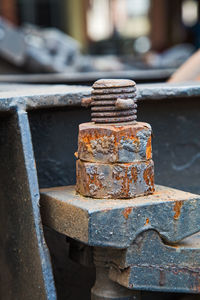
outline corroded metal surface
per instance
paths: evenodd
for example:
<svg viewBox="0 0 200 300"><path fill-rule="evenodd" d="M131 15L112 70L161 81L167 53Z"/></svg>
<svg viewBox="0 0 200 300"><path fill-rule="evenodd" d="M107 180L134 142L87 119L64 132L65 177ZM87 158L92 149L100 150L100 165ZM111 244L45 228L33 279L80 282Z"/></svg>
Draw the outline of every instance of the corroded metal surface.
<svg viewBox="0 0 200 300"><path fill-rule="evenodd" d="M9 111L13 106L18 105L26 110L37 110L42 108L57 107L81 106L82 98L91 96L91 88L84 86L51 85L38 85L12 84L0 84L0 111ZM165 104L166 99L171 99L174 101L181 101L184 99L190 101L191 98L198 99L200 96L200 92L199 83L191 82L192 83L176 84L169 84L165 83L159 84L137 84L137 102L144 101L147 103L151 100L156 100ZM3 75L4 79L5 75ZM37 79L38 75L36 75Z"/></svg>
<svg viewBox="0 0 200 300"><path fill-rule="evenodd" d="M43 223L59 232L93 246L98 246L122 248L126 248L130 246L140 232L154 228L163 238L169 242L176 242L199 231L200 231L200 196L170 188L158 186L154 194L121 201L117 200L94 199L76 194L74 185L66 187L54 188L41 190L41 199L40 203Z"/></svg>
<svg viewBox="0 0 200 300"><path fill-rule="evenodd" d="M126 198L130 198L142 195L150 194L154 192L154 165L152 160L151 139L151 128L150 124L133 122L136 118L136 105L134 100L136 88L135 82L130 80L100 79L93 84L92 99L92 112L91 114L93 123L87 123L79 125L78 152L78 160L76 164L76 190L82 195L97 198L116 198L121 199ZM102 105L102 98L106 104ZM113 101L112 107L110 102Z"/></svg>
<svg viewBox="0 0 200 300"><path fill-rule="evenodd" d="M111 262L115 267L111 266L109 274L111 279L130 289L150 290L155 291L196 293L200 293L200 235L198 234L190 237L175 245L164 244L160 236L155 231L149 230L139 235L132 245L126 250L118 252L118 257L114 256Z"/></svg>
<svg viewBox="0 0 200 300"><path fill-rule="evenodd" d="M0 122L1 131L0 132L0 191L0 243L0 299L5 300L18 299L35 300L57 300L50 260L47 246L44 239L39 208L39 199L40 197L31 137L27 113L21 109L15 107L11 107L12 113L1 115Z"/></svg>
<svg viewBox="0 0 200 300"><path fill-rule="evenodd" d="M102 125L91 123L84 123L79 125L78 150L78 156L81 160L85 161L107 163L113 163L120 162L125 163L143 160L147 160L152 158L151 139L151 127L148 123L137 122L133 124L130 123L126 125L122 124L118 125L117 124L113 125L108 124L106 125Z"/></svg>
<svg viewBox="0 0 200 300"><path fill-rule="evenodd" d="M134 121L137 118L136 113L137 113L135 101L136 93L136 87L135 82L131 80L118 79L102 79L97 81L93 84L92 97L92 114L91 112L92 120L96 123L117 123Z"/></svg>
<svg viewBox="0 0 200 300"><path fill-rule="evenodd" d="M104 89L104 92L107 93L105 89L108 89L108 94L110 90L109 89L111 89L111 90L117 88L119 89L128 87L129 88L134 90L135 84L135 82L131 80L123 79L101 79L94 82L93 87L95 89ZM96 93L98 93L97 90Z"/></svg>
<svg viewBox="0 0 200 300"><path fill-rule="evenodd" d="M85 162L77 159L76 167L77 173L77 177L76 188L79 193L85 196L88 196L96 198L113 198L115 199L130 198L142 195L149 194L154 192L154 165L152 160L148 160L143 162L124 163L116 164L109 164Z"/></svg>

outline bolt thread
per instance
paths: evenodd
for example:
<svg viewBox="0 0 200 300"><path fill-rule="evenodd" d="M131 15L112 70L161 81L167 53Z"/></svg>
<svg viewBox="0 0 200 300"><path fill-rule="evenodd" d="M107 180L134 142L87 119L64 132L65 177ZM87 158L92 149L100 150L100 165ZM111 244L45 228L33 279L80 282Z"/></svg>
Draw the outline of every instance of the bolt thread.
<svg viewBox="0 0 200 300"><path fill-rule="evenodd" d="M96 123L117 123L132 122L136 120L137 118L136 89L136 85L134 81L130 80L122 80L107 79L101 80L96 81L93 85L92 97L92 101L91 106L92 104L91 113L92 121Z"/></svg>

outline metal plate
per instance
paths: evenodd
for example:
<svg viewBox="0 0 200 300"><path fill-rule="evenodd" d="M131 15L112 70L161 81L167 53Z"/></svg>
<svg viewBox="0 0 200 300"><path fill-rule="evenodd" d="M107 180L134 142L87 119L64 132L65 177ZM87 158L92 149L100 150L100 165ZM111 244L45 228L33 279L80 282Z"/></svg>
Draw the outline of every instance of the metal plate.
<svg viewBox="0 0 200 300"><path fill-rule="evenodd" d="M120 248L125 248L129 247L138 234L149 229L153 229L160 233L163 239L169 242L177 242L188 236L200 231L200 196L193 194L165 187L157 186L156 191L153 195L139 197L127 200L117 200L95 199L82 196L75 192L75 186L62 187L46 189L41 189L41 200L40 200L42 219L44 224L70 237L81 241L91 246L96 246Z"/></svg>
<svg viewBox="0 0 200 300"><path fill-rule="evenodd" d="M111 267L110 272L110 278L118 283L131 289L148 290L157 291L191 293L200 293L200 235L198 234L192 236L173 246L174 245L165 244L160 237L157 232L150 230L141 234L128 249L118 253L118 259L112 262L115 267Z"/></svg>

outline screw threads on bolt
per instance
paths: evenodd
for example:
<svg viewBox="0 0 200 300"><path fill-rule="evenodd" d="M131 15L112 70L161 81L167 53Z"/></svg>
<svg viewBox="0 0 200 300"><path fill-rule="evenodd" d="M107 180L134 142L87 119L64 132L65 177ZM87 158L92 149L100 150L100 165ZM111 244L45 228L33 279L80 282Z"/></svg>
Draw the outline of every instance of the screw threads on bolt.
<svg viewBox="0 0 200 300"><path fill-rule="evenodd" d="M137 117L137 106L135 98L136 96L136 86L134 81L130 80L105 79L104 79L96 81L93 85L92 98L92 106L91 111L92 121L96 123L122 123L135 121Z"/></svg>

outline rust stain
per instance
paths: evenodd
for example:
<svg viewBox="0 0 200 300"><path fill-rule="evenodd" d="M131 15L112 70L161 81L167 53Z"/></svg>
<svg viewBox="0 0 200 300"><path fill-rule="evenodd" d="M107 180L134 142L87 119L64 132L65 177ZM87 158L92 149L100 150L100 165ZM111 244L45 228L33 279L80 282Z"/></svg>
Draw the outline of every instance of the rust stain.
<svg viewBox="0 0 200 300"><path fill-rule="evenodd" d="M129 216L132 211L133 208L131 207L124 209L123 214L126 220L127 219L128 219Z"/></svg>
<svg viewBox="0 0 200 300"><path fill-rule="evenodd" d="M77 189L82 195L86 194L84 192L85 190L87 195L93 195L101 189L103 188L102 183L100 179L99 180L99 175L96 169L95 169L93 174L88 173L86 167L87 165L80 160L77 160L76 175L76 183ZM95 188L96 190L91 190L91 185L93 185L93 187L92 189Z"/></svg>
<svg viewBox="0 0 200 300"><path fill-rule="evenodd" d="M113 137L115 140L115 136L114 136L111 131L99 130L99 132L95 130L89 129L87 131L79 132L78 146L78 150L79 154L83 153L81 154L87 153L91 155L97 151L102 151L106 154L110 152L115 153L116 151L114 147L113 141ZM93 144L93 141L95 141L98 143Z"/></svg>
<svg viewBox="0 0 200 300"><path fill-rule="evenodd" d="M133 164L131 163L126 163L126 168L124 168L124 170L125 174L121 173L123 172L118 172L114 174L114 173L112 174L113 178L117 180L117 181L121 181L121 190L123 190L123 193L125 197L129 198L130 186L130 185L134 180L134 183L136 183L138 179L137 167L132 167L131 170L131 175L129 178L128 173L129 170L128 170L127 166L131 166Z"/></svg>
<svg viewBox="0 0 200 300"><path fill-rule="evenodd" d="M152 155L151 140L151 135L150 138L148 140L146 148L146 157L147 159L151 159Z"/></svg>
<svg viewBox="0 0 200 300"><path fill-rule="evenodd" d="M144 172L143 177L146 183L149 187L149 191L150 191L154 192L155 188L154 190L154 173L152 168L150 167L149 167L145 169Z"/></svg>
<svg viewBox="0 0 200 300"><path fill-rule="evenodd" d="M81 104L83 107L87 107L91 106L92 98L90 97L83 97L81 100Z"/></svg>
<svg viewBox="0 0 200 300"><path fill-rule="evenodd" d="M175 213L174 215L174 219L177 220L179 218L181 211L182 203L183 205L182 201L176 201L174 206L173 209Z"/></svg>
<svg viewBox="0 0 200 300"><path fill-rule="evenodd" d="M103 128L100 126L96 128L92 128L88 123L88 128L80 129L79 128L78 149L78 154L82 153L87 152L92 155L96 150L92 144L94 140L99 142L99 147L109 152L110 147L114 154L121 146L121 141L125 138L131 140L138 150L140 146L140 142L138 136L137 138L137 133L145 129L143 126L138 128L131 126L127 128L127 126L121 126L115 127L114 125L106 126L109 128ZM151 136L147 143L146 153L147 159L151 158Z"/></svg>
<svg viewBox="0 0 200 300"><path fill-rule="evenodd" d="M125 171L125 176L123 178L122 186L125 192L126 198L128 196L129 192L129 185L130 183L127 176L128 170L127 168Z"/></svg>
<svg viewBox="0 0 200 300"><path fill-rule="evenodd" d="M147 218L145 223L144 226L148 225L149 223L149 218Z"/></svg>
<svg viewBox="0 0 200 300"><path fill-rule="evenodd" d="M116 181L121 181L121 191L123 190L123 195L124 193L125 197L128 197L129 191L129 185L130 183L127 175L128 171L128 169L126 168L124 168L124 172L118 172L114 173L113 171L112 175L113 179L118 180ZM118 195L120 196L121 193ZM125 171L125 175L124 173Z"/></svg>
<svg viewBox="0 0 200 300"><path fill-rule="evenodd" d="M137 182L138 178L137 168L136 167L132 167L131 171L132 179L134 182L135 184Z"/></svg>

